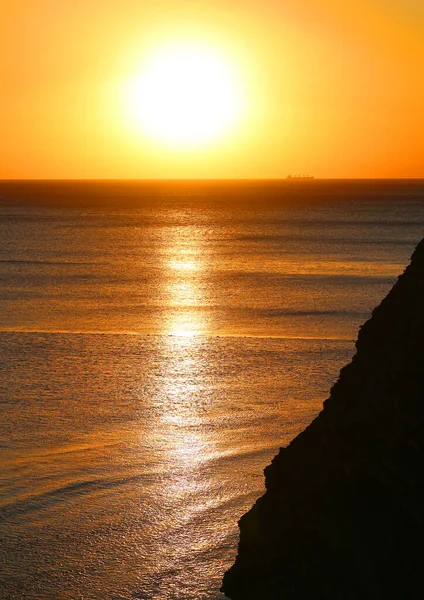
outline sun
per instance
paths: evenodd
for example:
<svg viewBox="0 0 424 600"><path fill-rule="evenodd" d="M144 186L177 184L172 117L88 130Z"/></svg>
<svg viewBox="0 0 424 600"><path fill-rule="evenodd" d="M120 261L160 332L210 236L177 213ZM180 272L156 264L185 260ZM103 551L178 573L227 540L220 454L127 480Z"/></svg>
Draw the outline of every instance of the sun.
<svg viewBox="0 0 424 600"><path fill-rule="evenodd" d="M231 60L217 49L198 42L179 41L161 45L147 56L140 70L127 81L125 87L125 110L132 129L141 132L156 142L175 147L194 147L208 144L231 133L240 121L244 112L245 99L237 70Z"/></svg>

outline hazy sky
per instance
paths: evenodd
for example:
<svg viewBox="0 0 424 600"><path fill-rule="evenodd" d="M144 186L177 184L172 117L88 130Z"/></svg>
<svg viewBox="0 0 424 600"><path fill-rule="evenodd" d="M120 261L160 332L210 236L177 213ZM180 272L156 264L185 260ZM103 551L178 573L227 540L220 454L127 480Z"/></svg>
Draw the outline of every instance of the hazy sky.
<svg viewBox="0 0 424 600"><path fill-rule="evenodd" d="M288 174L310 174L319 177L424 177L424 2L420 0L254 0L240 1L103 0L3 0L0 33L0 178L182 178L284 177ZM241 82L247 108L244 120L223 138L200 148L167 148L145 136L128 115L125 82L139 69L151 49L171 39L202 39L229 60Z"/></svg>

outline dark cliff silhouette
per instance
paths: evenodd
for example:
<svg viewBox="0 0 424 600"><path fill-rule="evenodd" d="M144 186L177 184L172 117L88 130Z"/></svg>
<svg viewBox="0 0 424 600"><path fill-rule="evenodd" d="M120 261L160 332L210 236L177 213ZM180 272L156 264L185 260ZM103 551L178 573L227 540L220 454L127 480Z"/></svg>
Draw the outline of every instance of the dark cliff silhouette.
<svg viewBox="0 0 424 600"><path fill-rule="evenodd" d="M424 599L424 239L415 250L410 264L389 293L360 330L356 344L357 352L350 364L343 368L322 411L310 426L277 455L265 470L267 492L240 521L239 554L233 567L224 575L223 590L233 600L303 599L312 600Z"/></svg>

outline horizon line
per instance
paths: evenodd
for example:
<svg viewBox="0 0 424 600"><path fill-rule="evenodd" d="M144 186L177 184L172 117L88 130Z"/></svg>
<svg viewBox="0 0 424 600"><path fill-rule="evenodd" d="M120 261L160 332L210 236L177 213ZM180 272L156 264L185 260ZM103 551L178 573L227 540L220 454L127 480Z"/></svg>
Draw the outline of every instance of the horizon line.
<svg viewBox="0 0 424 600"><path fill-rule="evenodd" d="M424 175L419 177L318 177L312 176L311 180L282 177L255 177L215 178L135 178L116 177L118 178L83 177L81 178L73 177L69 178L65 177L54 177L50 178L46 177L28 178L0 178L0 183L9 182L173 182L271 182L308 183L330 181L424 181Z"/></svg>

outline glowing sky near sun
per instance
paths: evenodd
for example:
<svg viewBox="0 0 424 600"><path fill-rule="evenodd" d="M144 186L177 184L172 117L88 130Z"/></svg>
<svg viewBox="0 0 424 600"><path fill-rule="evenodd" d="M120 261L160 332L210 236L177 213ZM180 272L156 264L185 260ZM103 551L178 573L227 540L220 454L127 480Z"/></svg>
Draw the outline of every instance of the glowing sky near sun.
<svg viewBox="0 0 424 600"><path fill-rule="evenodd" d="M146 56L143 64L119 89L125 103L128 130L138 136L146 135L153 141L172 148L176 151L188 148L199 148L232 133L233 125L244 117L248 93L237 81L239 75L236 66L231 67L229 55L220 55L217 48L191 39L178 38L163 41Z"/></svg>
<svg viewBox="0 0 424 600"><path fill-rule="evenodd" d="M252 0L233 2L226 0L188 2L164 0L148 3L137 0L103 1L16 0L3 5L0 33L0 178L215 178L284 177L289 173L309 173L319 177L424 177L424 3L419 0L302 0L291 2ZM207 68L195 64L201 85L196 93L203 108L198 111L194 102L184 113L184 90L167 87L168 72L150 74L151 90L160 88L180 102L180 111L158 113L154 93L147 104L138 101L137 90L128 96L128 84L143 73L148 57L173 43L181 50L189 44L208 48L211 78L205 75ZM183 82L185 75L180 63L176 64L176 80ZM198 122L185 121L191 114Z"/></svg>

